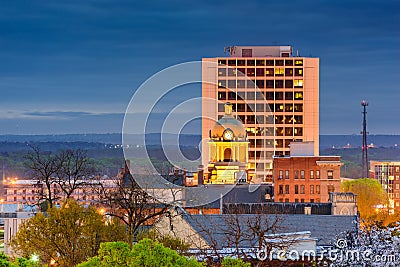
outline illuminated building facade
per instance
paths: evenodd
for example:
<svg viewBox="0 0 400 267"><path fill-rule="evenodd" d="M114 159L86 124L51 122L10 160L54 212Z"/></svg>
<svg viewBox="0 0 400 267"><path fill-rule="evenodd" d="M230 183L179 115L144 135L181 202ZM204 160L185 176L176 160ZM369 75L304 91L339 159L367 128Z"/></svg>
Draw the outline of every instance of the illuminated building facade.
<svg viewBox="0 0 400 267"><path fill-rule="evenodd" d="M272 182L273 156L289 155L289 144L293 141L314 141L314 155L319 154L319 58L292 56L292 46L237 46L229 48L230 57L202 58L202 140L209 138L209 131L215 122L224 115L224 102L231 101L233 110L233 116L242 122L247 131L249 144L249 180L253 183ZM205 167L208 162L208 142L202 142L202 163Z"/></svg>
<svg viewBox="0 0 400 267"><path fill-rule="evenodd" d="M206 184L226 184L247 183L248 148L247 133L242 123L233 116L232 111L232 104L228 102L224 104L225 113L215 124L213 128L209 131L208 154L208 173L204 182Z"/></svg>
<svg viewBox="0 0 400 267"><path fill-rule="evenodd" d="M400 209L400 162L384 161L370 161L370 177L378 180L381 184L384 190L388 193L390 200L390 204L392 208Z"/></svg>

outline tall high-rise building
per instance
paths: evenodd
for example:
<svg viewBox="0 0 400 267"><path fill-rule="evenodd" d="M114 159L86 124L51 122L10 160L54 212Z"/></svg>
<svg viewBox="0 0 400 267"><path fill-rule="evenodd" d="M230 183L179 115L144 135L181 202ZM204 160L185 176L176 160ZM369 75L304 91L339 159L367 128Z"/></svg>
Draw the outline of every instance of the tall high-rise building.
<svg viewBox="0 0 400 267"><path fill-rule="evenodd" d="M218 119L224 115L224 104L228 101L233 104L234 116L243 122L247 132L249 144L249 157L248 176L252 183L272 182L273 156L290 155L289 142L314 141L314 155L318 157L319 151L319 58L302 57L297 55L293 55L291 46L234 46L228 48L229 56L202 59L202 138L206 141L209 137L209 131ZM202 164L207 167L209 155L207 142L202 143Z"/></svg>

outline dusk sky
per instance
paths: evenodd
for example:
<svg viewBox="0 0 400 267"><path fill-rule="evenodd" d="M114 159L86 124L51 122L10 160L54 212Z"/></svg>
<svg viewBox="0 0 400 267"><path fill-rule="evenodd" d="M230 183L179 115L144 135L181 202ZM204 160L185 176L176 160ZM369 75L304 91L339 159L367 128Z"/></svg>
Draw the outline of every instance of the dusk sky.
<svg viewBox="0 0 400 267"><path fill-rule="evenodd" d="M122 129L123 115L134 92L144 81L157 72L174 64L224 55L224 46L235 45L292 45L302 56L320 57L320 134L359 134L362 128L361 99L369 101L368 114L368 130L370 134L400 134L400 80L400 2L396 0L363 1L235 1L107 1L101 0L81 1L0 1L0 134L119 133ZM201 91L199 86L181 92L165 102L201 96ZM191 133L200 133L200 128L194 128ZM201 113L200 109L194 109L189 112Z"/></svg>

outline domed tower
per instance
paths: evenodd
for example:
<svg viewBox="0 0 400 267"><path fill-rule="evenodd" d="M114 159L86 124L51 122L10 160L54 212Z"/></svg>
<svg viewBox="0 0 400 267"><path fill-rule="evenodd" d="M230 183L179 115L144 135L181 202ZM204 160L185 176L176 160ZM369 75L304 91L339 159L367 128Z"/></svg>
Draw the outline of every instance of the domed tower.
<svg viewBox="0 0 400 267"><path fill-rule="evenodd" d="M231 184L247 182L248 149L247 133L241 121L235 119L232 113L232 104L228 102L225 105L225 114L221 119L217 121L214 127L210 130L209 153L209 159L208 170L209 174L207 178L204 182L206 184Z"/></svg>

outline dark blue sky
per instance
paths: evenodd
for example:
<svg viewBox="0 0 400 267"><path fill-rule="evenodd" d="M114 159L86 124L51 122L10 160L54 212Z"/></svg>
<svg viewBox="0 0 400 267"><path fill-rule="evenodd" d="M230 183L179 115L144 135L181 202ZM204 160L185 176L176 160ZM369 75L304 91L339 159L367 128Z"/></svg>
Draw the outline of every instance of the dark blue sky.
<svg viewBox="0 0 400 267"><path fill-rule="evenodd" d="M320 134L351 134L360 132L362 119L360 102L364 97L370 104L368 111L368 131L373 134L400 134L400 92L399 88L400 68L400 1L394 1L229 1L47 1L7 1L0 2L0 134L121 132L123 114L136 88L154 73L174 64L209 57L223 56L224 45L257 45L290 44L303 55L320 57ZM187 98L200 96L200 89L187 90Z"/></svg>

